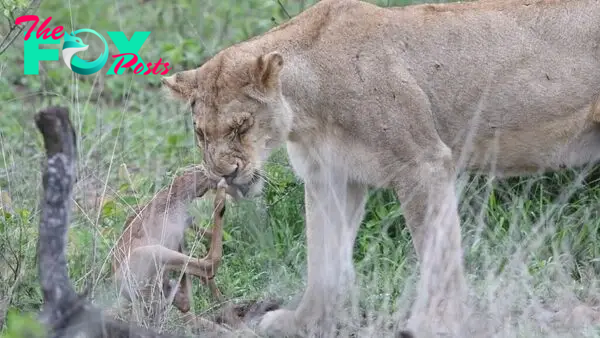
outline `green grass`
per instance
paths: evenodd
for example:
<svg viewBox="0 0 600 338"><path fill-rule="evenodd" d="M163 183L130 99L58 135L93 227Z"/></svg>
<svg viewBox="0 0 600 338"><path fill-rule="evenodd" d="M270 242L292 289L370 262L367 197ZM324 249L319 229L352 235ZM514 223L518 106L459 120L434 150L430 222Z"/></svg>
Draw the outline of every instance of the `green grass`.
<svg viewBox="0 0 600 338"><path fill-rule="evenodd" d="M40 75L23 75L23 42L21 38L0 57L0 187L3 212L0 216L0 314L37 311L42 301L35 262L41 181L40 164L43 157L41 137L33 123L33 114L49 104L68 105L78 135L79 175L68 248L70 274L77 290L93 285L91 296L98 302L108 304L113 290L106 274L110 271L109 253L134 205L148 201L157 190L167 185L180 168L202 161L194 142L189 109L176 102L165 100L159 85L160 75L133 75L105 76L102 71L92 76L76 76L60 61L40 63ZM571 171L543 176L497 181L482 177L462 177L460 208L467 269L476 302L491 324L498 325L499 336L593 336L594 331L576 330L566 333L537 317L580 300L594 305L599 299L600 254L598 205L600 198L596 172ZM53 22L69 29L91 28L106 36L106 31L121 30L129 37L134 31L152 31L139 53L147 63L162 58L173 66L171 73L196 66L221 49L261 33L293 16L315 1L293 1L257 0L151 1L117 0L109 2L44 0L37 14L44 18L52 15ZM271 180L262 197L228 207L224 261L216 280L224 295L233 299L276 297L290 300L303 290L306 272L302 182L296 179L288 163L284 148L272 156L266 170ZM376 318L397 308L404 317L414 296L416 260L401 209L391 190L372 190L369 197L368 210L356 244L355 256L364 307ZM194 280L195 312L201 313L210 307L209 293ZM192 211L200 217L207 215L200 202ZM380 5L407 4L407 1L380 1ZM16 325L5 325L5 335L14 330ZM88 55L95 55L98 46L92 44ZM110 46L111 55L117 53L115 46Z"/></svg>

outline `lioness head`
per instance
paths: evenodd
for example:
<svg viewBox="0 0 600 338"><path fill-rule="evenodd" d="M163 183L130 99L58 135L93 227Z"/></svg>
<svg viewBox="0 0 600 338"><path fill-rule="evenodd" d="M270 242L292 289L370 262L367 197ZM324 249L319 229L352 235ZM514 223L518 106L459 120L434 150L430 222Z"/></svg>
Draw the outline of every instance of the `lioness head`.
<svg viewBox="0 0 600 338"><path fill-rule="evenodd" d="M188 102L193 112L193 121L198 146L203 150L205 166L212 179L226 178L227 183L238 188L242 195L249 197L259 193L263 185L262 165L269 155L271 150L279 145L286 139L291 123L291 112L281 93L280 74L284 65L283 57L276 51L257 56L246 52L224 50L196 69L179 72L171 76L162 78L162 83L175 98Z"/></svg>

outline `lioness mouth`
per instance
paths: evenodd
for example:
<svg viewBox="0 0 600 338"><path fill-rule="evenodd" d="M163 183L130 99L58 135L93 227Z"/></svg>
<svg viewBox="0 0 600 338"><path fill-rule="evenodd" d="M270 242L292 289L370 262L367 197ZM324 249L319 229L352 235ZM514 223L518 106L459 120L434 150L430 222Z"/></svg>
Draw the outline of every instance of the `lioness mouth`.
<svg viewBox="0 0 600 338"><path fill-rule="evenodd" d="M252 177L250 181L249 181L247 185L251 186L252 185L258 182L260 178L260 174L259 176L258 172L254 172Z"/></svg>
<svg viewBox="0 0 600 338"><path fill-rule="evenodd" d="M255 172L252 176L251 180L245 184L237 185L236 186L243 196L246 196L250 189L250 187L257 183L260 179L260 174L257 173L259 172Z"/></svg>

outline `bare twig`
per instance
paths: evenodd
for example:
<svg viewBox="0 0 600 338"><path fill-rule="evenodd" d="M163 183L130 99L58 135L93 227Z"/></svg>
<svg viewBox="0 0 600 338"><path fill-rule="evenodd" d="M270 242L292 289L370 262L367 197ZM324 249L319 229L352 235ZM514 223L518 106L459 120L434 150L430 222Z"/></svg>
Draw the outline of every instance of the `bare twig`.
<svg viewBox="0 0 600 338"><path fill-rule="evenodd" d="M31 0L31 1L27 8L20 13L10 13L9 22L9 30L7 34L0 43L0 55L10 46L23 31L25 29L25 25L15 25L15 19L20 16L33 13L39 6L41 0Z"/></svg>
<svg viewBox="0 0 600 338"><path fill-rule="evenodd" d="M0 299L0 331L4 328L5 321L9 307L12 301L13 296L16 289L20 284L25 271L22 267L22 265L19 265L15 274L15 279L13 283L9 289L6 295L5 299Z"/></svg>
<svg viewBox="0 0 600 338"><path fill-rule="evenodd" d="M293 18L292 17L288 12L281 2L280 0L277 0L277 2L282 10L286 15L288 18L289 19Z"/></svg>

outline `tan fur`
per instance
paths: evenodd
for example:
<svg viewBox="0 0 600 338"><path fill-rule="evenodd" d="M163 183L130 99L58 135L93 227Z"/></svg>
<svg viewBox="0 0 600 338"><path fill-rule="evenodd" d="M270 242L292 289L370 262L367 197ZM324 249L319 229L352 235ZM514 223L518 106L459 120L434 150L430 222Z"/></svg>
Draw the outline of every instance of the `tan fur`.
<svg viewBox="0 0 600 338"><path fill-rule="evenodd" d="M323 0L281 25L260 36L224 49L197 69L183 71L162 80L172 95L193 105L195 127L210 177L225 177L249 196L260 192L259 173L271 150L285 143L294 170L305 182L308 279L305 295L296 311L278 310L266 314L258 326L263 332L277 334L302 332L320 322L323 331L335 305L342 304L354 282L352 251L356 233L364 214L366 187L391 187L396 190L420 260L420 280L409 326L423 331L427 329L458 333L467 313L462 304L466 285L463 275L462 251L455 185L456 175L461 171L484 172L499 176L523 175L598 162L600 155L600 136L598 98L600 91L600 0L495 0L448 4L431 4L386 8L354 0Z"/></svg>
<svg viewBox="0 0 600 338"><path fill-rule="evenodd" d="M212 238L207 256L203 259L197 259L183 254L184 244L184 230L190 227L197 231L202 231L195 226L186 210L193 199L203 197L209 190L217 189L217 185L208 179L203 168L196 168L175 178L169 187L158 192L151 201L139 209L126 221L124 232L116 244L112 260L113 273L125 297L130 300L135 298L136 289L142 292L142 299L150 302L153 316L159 315L163 297L173 297L173 305L183 313L187 313L190 309L192 299L190 274L198 277L211 288L214 297L221 301L222 297L214 282L213 278L220 264L222 249L222 225L225 208L225 187L216 191L214 211L214 227L212 231L208 230L202 234ZM170 293L177 286L166 278L169 271L181 272L179 286L174 294ZM150 298L156 295L159 297L152 302Z"/></svg>

